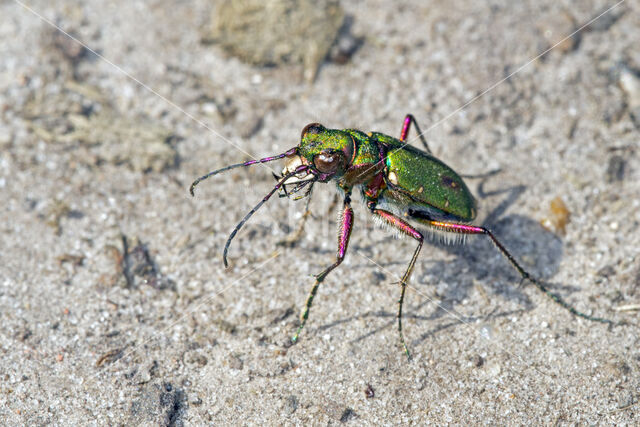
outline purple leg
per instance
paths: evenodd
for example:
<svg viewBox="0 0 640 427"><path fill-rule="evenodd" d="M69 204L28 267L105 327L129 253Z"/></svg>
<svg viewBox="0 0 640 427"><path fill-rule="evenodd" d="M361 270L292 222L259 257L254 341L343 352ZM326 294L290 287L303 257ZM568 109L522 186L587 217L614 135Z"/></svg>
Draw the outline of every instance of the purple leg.
<svg viewBox="0 0 640 427"><path fill-rule="evenodd" d="M449 232L465 234L480 234L487 235L502 254L512 265L518 272L521 276L523 280L528 280L549 297L558 304L573 314L586 319L602 323L614 323L610 320L592 316L586 314L578 311L558 295L548 290L546 286L528 273L516 260L487 228L463 224L452 223L432 220L418 219L419 222L439 230Z"/></svg>
<svg viewBox="0 0 640 427"><path fill-rule="evenodd" d="M316 281L309 294L306 302L306 306L301 316L301 323L296 333L292 339L293 344L297 342L299 335L305 324L308 318L310 309L320 284L332 270L341 264L346 254L353 223L353 211L350 205L350 195L348 192L344 200L344 207L339 231L338 250L336 256L336 261L330 266L316 276Z"/></svg>
<svg viewBox="0 0 640 427"><path fill-rule="evenodd" d="M404 120L400 138L401 141L405 141L409 131L411 123L414 119L412 115L411 114L407 114Z"/></svg>
<svg viewBox="0 0 640 427"><path fill-rule="evenodd" d="M412 122L417 130L422 143L425 148L427 153L432 153L428 146L427 142L415 119L412 114L407 114L404 120L400 138L400 141L404 142L407 138Z"/></svg>
<svg viewBox="0 0 640 427"><path fill-rule="evenodd" d="M406 271L403 276L400 283L401 287L401 294L398 303L398 312L397 316L398 320L398 329L402 346L409 359L411 357L405 342L402 329L402 309L407 283L414 267L419 253L422 247L424 238L423 235L404 220L387 211L375 208L375 203L370 201L369 206L372 213L382 218L385 222L418 241L418 245L414 252L413 256Z"/></svg>

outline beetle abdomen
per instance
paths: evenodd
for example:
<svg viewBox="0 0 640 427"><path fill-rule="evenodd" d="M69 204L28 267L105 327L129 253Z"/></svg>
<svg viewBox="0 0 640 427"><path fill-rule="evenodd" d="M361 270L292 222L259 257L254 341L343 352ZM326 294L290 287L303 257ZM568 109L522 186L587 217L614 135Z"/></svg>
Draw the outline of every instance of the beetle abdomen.
<svg viewBox="0 0 640 427"><path fill-rule="evenodd" d="M377 134L376 137L387 146L386 161L386 172L387 184L391 190L401 193L419 205L424 204L423 208L428 211L434 208L451 216L456 220L468 222L476 218L476 202L463 180L455 171L438 159L414 147L407 145L400 141L385 135L381 138L382 134Z"/></svg>

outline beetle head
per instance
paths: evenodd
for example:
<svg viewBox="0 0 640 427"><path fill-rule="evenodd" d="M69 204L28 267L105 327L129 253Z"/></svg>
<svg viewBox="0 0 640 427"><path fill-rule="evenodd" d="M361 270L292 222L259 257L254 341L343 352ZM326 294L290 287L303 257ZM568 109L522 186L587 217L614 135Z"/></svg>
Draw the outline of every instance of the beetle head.
<svg viewBox="0 0 640 427"><path fill-rule="evenodd" d="M322 182L326 182L335 177L342 176L351 164L353 160L355 152L355 143L351 135L343 131L328 129L317 123L311 123L302 130L301 137L301 141L298 147L297 154L301 163L306 165L310 165L310 173L316 175L317 179Z"/></svg>

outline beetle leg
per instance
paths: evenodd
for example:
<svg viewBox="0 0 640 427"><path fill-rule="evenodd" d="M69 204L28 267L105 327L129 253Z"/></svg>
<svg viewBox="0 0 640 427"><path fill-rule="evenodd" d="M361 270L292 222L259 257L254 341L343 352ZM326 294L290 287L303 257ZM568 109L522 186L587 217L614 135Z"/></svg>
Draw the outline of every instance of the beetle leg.
<svg viewBox="0 0 640 427"><path fill-rule="evenodd" d="M588 320L604 323L614 323L610 320L588 315L577 310L563 299L562 297L550 291L542 282L538 280L525 270L507 250L491 231L485 227L481 227L463 224L454 223L425 219L418 219L418 221L435 229L447 232L476 235L477 234L487 235L501 253L521 275L522 280L527 280L534 284L537 288L558 304L576 316L584 318Z"/></svg>
<svg viewBox="0 0 640 427"><path fill-rule="evenodd" d="M296 245L302 235L307 220L309 216L311 216L310 204L311 200L311 192L309 192L309 195L305 204L305 210L298 227L297 230L275 244L278 246L292 247Z"/></svg>
<svg viewBox="0 0 640 427"><path fill-rule="evenodd" d="M407 356L411 358L410 354L404 339L402 328L402 309L407 283L415 265L418 256L423 244L424 238L422 234L408 223L390 212L380 209L375 208L376 205L374 201L369 201L368 206L372 213L383 219L386 223L418 241L418 245L415 250L409 265L402 278L400 283L401 287L401 294L398 303L398 327L401 343Z"/></svg>
<svg viewBox="0 0 640 427"><path fill-rule="evenodd" d="M330 266L316 276L316 281L309 294L307 299L305 308L301 315L300 319L301 323L292 339L292 343L296 343L300 333L304 326L308 318L311 306L320 284L332 270L342 263L346 254L353 223L353 211L350 205L350 193L346 193L344 200L344 204L338 238L338 250L336 256L336 261Z"/></svg>
<svg viewBox="0 0 640 427"><path fill-rule="evenodd" d="M410 129L411 123L413 123L417 130L422 143L427 153L431 154L431 151L425 138L416 120L412 114L407 114L404 120L400 138L400 141L404 142L407 136Z"/></svg>

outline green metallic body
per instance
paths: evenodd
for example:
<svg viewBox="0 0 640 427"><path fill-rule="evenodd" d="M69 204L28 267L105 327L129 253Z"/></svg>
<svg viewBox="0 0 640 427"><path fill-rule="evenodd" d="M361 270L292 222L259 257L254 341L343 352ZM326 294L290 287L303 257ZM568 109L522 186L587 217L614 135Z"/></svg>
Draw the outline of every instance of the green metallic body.
<svg viewBox="0 0 640 427"><path fill-rule="evenodd" d="M346 167L338 173L338 185L343 190L348 191L356 185L365 185L364 197L369 200L374 200L407 210L419 210L433 219L448 219L463 222L469 222L476 218L476 205L475 200L463 180L454 170L432 155L407 144L396 138L378 132L366 133L354 129L338 130L325 128L322 133L303 136L298 152L311 165L315 156L324 151L329 150L342 151L349 162ZM375 182L377 174L381 174L383 179Z"/></svg>
<svg viewBox="0 0 640 427"><path fill-rule="evenodd" d="M578 311L526 271L486 227L467 224L476 218L476 202L463 180L454 170L432 155L423 138L426 152L407 144L406 139L412 122L419 129L412 115L406 115L400 139L376 132L368 133L353 129L328 129L317 123L311 123L303 129L299 145L277 155L228 166L211 172L195 180L190 187L191 194L200 181L233 168L285 159L285 166L275 186L240 222L230 234L223 251L223 261L227 266L227 251L233 238L247 220L279 189L287 197L295 195L294 200L310 196L313 185L317 182L325 183L334 180L343 194L343 205L338 233L338 248L335 262L318 274L309 294L296 334L291 339L295 343L308 318L312 303L320 285L333 269L340 265L345 257L354 220L354 213L351 207L351 196L354 188L359 186L369 213L392 228L416 241L417 246L406 270L399 283L401 288L397 315L400 340L406 354L410 356L402 330L402 310L406 288L424 241L424 235L408 221L414 222L433 231L462 235L486 235L517 271L523 280L528 280L554 301L575 315L597 322L613 323L607 319L591 316ZM297 195L304 187L308 189L301 196Z"/></svg>

